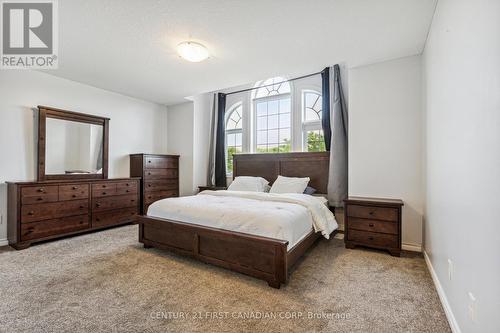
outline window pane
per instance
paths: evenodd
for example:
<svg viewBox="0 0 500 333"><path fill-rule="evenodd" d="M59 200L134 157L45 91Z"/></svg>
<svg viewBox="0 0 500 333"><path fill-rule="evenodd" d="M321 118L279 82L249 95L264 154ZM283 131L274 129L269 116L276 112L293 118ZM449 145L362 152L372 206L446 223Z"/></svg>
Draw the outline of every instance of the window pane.
<svg viewBox="0 0 500 333"><path fill-rule="evenodd" d="M280 129L279 136L279 142L281 143L286 142L290 142L291 134L291 133L290 129Z"/></svg>
<svg viewBox="0 0 500 333"><path fill-rule="evenodd" d="M290 103L290 98L286 98L284 99L280 99L279 102L280 103L279 108L279 112L282 113L287 113L291 112Z"/></svg>
<svg viewBox="0 0 500 333"><path fill-rule="evenodd" d="M260 130L267 129L267 117L257 117L257 130Z"/></svg>
<svg viewBox="0 0 500 333"><path fill-rule="evenodd" d="M268 115L270 115L277 114L279 111L279 102L278 100L268 101Z"/></svg>
<svg viewBox="0 0 500 333"><path fill-rule="evenodd" d="M259 152L267 152L267 145L257 145L257 147L256 151Z"/></svg>
<svg viewBox="0 0 500 333"><path fill-rule="evenodd" d="M227 137L227 141L226 145L229 146L235 146L235 134L228 134Z"/></svg>
<svg viewBox="0 0 500 333"><path fill-rule="evenodd" d="M269 130L268 133L268 143L271 144L271 143L276 144L279 142L278 135L278 130Z"/></svg>
<svg viewBox="0 0 500 333"><path fill-rule="evenodd" d="M284 128L291 127L291 123L290 114L280 114L279 117L279 126L280 128Z"/></svg>
<svg viewBox="0 0 500 333"><path fill-rule="evenodd" d="M267 102L258 102L256 108L257 116L266 116L267 114Z"/></svg>
<svg viewBox="0 0 500 333"><path fill-rule="evenodd" d="M258 145L263 144L267 144L267 131L258 131L257 134L257 143Z"/></svg>
<svg viewBox="0 0 500 333"><path fill-rule="evenodd" d="M278 120L278 115L274 115L272 116L268 116L268 129L275 129L279 127Z"/></svg>
<svg viewBox="0 0 500 333"><path fill-rule="evenodd" d="M235 135L235 146L242 146L242 133L238 133L236 134Z"/></svg>
<svg viewBox="0 0 500 333"><path fill-rule="evenodd" d="M323 132L322 130L316 130L312 131L308 131L306 134L307 136L307 151L312 152L325 151L325 146Z"/></svg>
<svg viewBox="0 0 500 333"><path fill-rule="evenodd" d="M321 112L322 108L322 98L320 93L308 91L303 93L303 113L304 121L316 121L321 120L322 116Z"/></svg>

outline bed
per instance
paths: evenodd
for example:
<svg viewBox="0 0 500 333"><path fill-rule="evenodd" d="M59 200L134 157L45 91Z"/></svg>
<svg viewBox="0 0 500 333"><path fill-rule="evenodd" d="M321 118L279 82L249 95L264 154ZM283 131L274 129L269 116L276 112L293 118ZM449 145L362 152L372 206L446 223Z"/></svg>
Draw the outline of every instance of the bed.
<svg viewBox="0 0 500 333"><path fill-rule="evenodd" d="M262 193L237 193L229 191L205 191L195 196L161 200L151 205L146 216L139 216L139 240L146 247L154 247L193 257L199 260L258 278L267 281L270 287L278 288L287 281L290 269L297 261L321 236L330 237L336 227L321 225L318 214L325 214L328 209L320 199L300 194L275 195ZM262 177L272 182L280 175L291 177L310 177L310 185L316 189L319 194L326 193L328 180L329 153L246 154L238 154L233 157L233 177L242 176L255 176Z"/></svg>

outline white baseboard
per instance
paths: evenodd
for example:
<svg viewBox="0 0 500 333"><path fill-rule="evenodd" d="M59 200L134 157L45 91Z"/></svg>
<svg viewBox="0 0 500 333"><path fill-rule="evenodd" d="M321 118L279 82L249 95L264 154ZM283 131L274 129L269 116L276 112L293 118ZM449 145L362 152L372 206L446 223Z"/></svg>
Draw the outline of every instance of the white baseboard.
<svg viewBox="0 0 500 333"><path fill-rule="evenodd" d="M406 243L402 243L402 250L417 252L422 252L422 246L418 244Z"/></svg>
<svg viewBox="0 0 500 333"><path fill-rule="evenodd" d="M8 239L0 239L0 246L4 246L8 245Z"/></svg>
<svg viewBox="0 0 500 333"><path fill-rule="evenodd" d="M450 326L452 333L461 333L461 330L452 311L450 306L443 288L435 272L431 262L425 250L424 249L423 253L426 263L434 283L436 289L444 310Z"/></svg>

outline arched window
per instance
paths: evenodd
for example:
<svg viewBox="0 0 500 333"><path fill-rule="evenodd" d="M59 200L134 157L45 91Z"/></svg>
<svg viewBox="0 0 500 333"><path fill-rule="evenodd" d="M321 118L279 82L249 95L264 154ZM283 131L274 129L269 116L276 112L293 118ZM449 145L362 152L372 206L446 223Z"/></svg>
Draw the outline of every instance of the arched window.
<svg viewBox="0 0 500 333"><path fill-rule="evenodd" d="M322 117L322 96L319 92L311 90L302 90L302 112L303 126L302 124L303 148L304 151L325 151L325 147L324 138L321 121Z"/></svg>
<svg viewBox="0 0 500 333"><path fill-rule="evenodd" d="M242 118L243 112L242 103L237 103L232 106L229 109L226 113L226 122L225 126L226 134L225 140L226 146L226 169L228 174L231 174L233 169L233 154L242 152Z"/></svg>
<svg viewBox="0 0 500 333"><path fill-rule="evenodd" d="M291 98L291 84L281 77L275 77L256 83L258 89L254 90L252 98L254 119L254 151L259 153L266 152L274 153L291 151L291 129L292 125Z"/></svg>

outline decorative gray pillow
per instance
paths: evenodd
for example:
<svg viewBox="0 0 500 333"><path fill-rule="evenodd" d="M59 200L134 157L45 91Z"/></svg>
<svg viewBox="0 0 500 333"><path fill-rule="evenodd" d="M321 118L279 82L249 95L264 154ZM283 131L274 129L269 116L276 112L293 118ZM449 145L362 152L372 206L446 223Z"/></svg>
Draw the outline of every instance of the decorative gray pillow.
<svg viewBox="0 0 500 333"><path fill-rule="evenodd" d="M313 194L317 191L316 189L309 186L307 186L303 193L306 194L312 195Z"/></svg>

